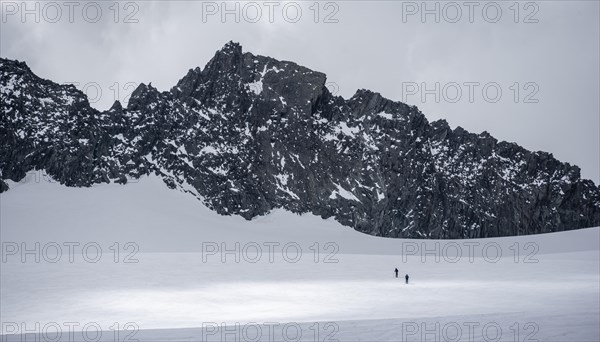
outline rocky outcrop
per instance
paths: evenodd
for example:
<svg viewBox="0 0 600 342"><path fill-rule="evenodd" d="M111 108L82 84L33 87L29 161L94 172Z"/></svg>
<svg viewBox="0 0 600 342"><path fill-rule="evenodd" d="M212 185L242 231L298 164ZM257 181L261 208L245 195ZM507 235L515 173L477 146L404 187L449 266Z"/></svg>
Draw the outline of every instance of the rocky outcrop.
<svg viewBox="0 0 600 342"><path fill-rule="evenodd" d="M516 144L498 141L486 133L472 134L459 127L452 130L444 120L430 123L416 107L389 100L374 92L361 90L348 100L332 95L325 86L326 76L293 63L243 52L238 44L229 42L203 69L192 69L170 91L162 92L151 86L142 84L134 91L125 109L118 101L108 111L100 112L90 107L85 95L72 86L59 85L35 76L24 63L0 59L0 91L3 98L0 109L0 180L20 181L29 170L42 169L62 184L81 187L103 182L123 183L149 173L160 174L168 187L188 192L222 215L240 215L248 219L268 213L272 208L284 208L299 213L309 212L336 220L359 231L378 236L420 238L471 238L543 233L600 225L600 189L590 181L581 179L578 167L557 161L549 153L528 151ZM0 191L9 191L6 183L1 181Z"/></svg>

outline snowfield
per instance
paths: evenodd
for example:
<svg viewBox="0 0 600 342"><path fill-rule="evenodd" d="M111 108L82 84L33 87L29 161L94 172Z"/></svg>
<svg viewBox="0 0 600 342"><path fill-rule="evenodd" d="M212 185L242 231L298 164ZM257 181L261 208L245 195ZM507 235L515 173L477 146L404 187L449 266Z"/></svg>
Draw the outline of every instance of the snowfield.
<svg viewBox="0 0 600 342"><path fill-rule="evenodd" d="M8 184L12 189L0 195L0 237L2 244L0 307L2 341L40 340L46 341L482 341L600 341L600 228L531 236L496 239L429 241L378 238L361 234L330 219L278 210L249 222L240 217L225 217L214 213L188 194L168 189L158 177L147 177L125 186L112 184L73 189L33 176L25 182ZM401 276L396 280L393 271L397 266ZM410 274L409 284L404 284L404 274Z"/></svg>

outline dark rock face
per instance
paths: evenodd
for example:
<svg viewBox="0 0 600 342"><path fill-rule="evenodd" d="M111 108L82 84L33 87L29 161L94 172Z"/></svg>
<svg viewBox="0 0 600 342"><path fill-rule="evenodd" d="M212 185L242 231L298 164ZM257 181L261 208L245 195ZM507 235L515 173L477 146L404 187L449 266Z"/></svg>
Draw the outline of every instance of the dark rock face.
<svg viewBox="0 0 600 342"><path fill-rule="evenodd" d="M445 121L429 122L416 107L388 100L373 92L360 90L349 100L334 96L325 88L326 76L292 63L242 52L240 45L229 42L205 67L192 70L168 92L161 92L149 85L142 84L134 91L126 109L117 101L109 111L100 112L90 107L85 95L72 86L63 86L38 78L24 63L0 59L0 192L9 190L4 180L20 181L29 170L42 169L62 184L80 187L102 182L125 182L150 173L161 175L168 187L191 193L222 215L237 214L249 219L280 207L299 213L310 212L325 218L331 217L359 231L378 236L420 238L475 238L542 233L596 226L600 226L600 189L590 181L580 179L579 167L556 161L549 153L528 151L515 144L498 141L486 133L476 135L459 128L452 130Z"/></svg>

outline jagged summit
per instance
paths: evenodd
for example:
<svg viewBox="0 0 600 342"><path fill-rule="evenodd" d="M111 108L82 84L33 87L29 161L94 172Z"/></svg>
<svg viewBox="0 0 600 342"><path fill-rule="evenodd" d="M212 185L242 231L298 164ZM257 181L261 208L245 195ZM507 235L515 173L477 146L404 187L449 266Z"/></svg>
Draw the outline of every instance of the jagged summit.
<svg viewBox="0 0 600 342"><path fill-rule="evenodd" d="M4 180L20 181L31 170L45 170L55 179L68 186L87 186L101 182L126 182L152 172L161 176L168 187L186 192L204 201L207 206L223 215L240 215L249 219L279 207L298 213L309 212L336 220L368 234L393 237L466 238L542 233L600 225L600 190L592 181L580 179L579 168L556 160L551 154L529 151L513 143L500 142L487 133L473 134L459 127L453 130L444 119L430 123L417 107L387 99L376 93L361 88L348 100L333 95L327 90L325 74L288 62L244 52L238 43L228 42L205 66L192 69L169 91L160 91L150 85L139 84L125 108L117 101L108 111L100 112L90 107L85 95L72 86L59 85L35 76L24 63L0 59L0 92L3 98L0 109L0 191L10 191Z"/></svg>
<svg viewBox="0 0 600 342"><path fill-rule="evenodd" d="M237 42L232 41L228 41L219 52L226 53L237 54L241 54L242 50L242 46Z"/></svg>

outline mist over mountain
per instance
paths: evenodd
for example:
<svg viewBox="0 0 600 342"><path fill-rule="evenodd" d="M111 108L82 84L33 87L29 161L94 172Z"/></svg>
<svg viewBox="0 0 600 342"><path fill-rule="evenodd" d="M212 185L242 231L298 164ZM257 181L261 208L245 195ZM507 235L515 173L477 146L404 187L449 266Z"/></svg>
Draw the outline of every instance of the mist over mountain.
<svg viewBox="0 0 600 342"><path fill-rule="evenodd" d="M368 234L389 237L422 238L475 238L544 233L596 226L600 226L600 189L592 181L581 179L579 167L558 161L550 153L529 151L513 143L498 141L487 133L472 134L459 127L453 130L445 120L429 122L417 107L386 99L376 92L360 89L348 100L328 92L325 74L288 62L243 52L240 45L230 41L204 67L191 70L170 90L163 92L142 83L133 93L126 107L117 101L109 110L101 112L91 107L86 96L72 85L61 85L39 78L22 62L0 59L0 192L11 190L5 180L20 181L30 170L45 170L53 179L67 186L85 187L104 182L125 183L146 174L158 174L168 187L189 193L221 215L241 215L248 220L280 207L298 213L310 212L324 218L333 217L341 223Z"/></svg>

